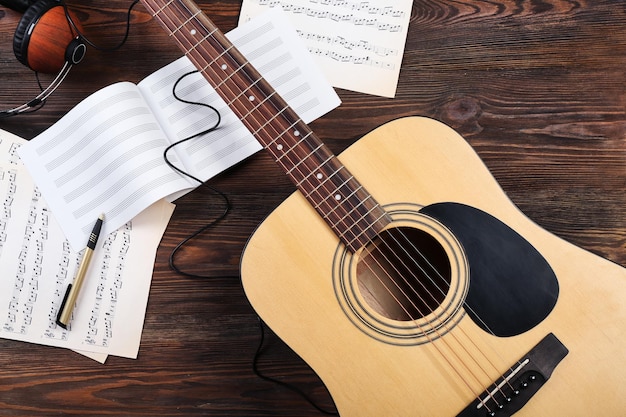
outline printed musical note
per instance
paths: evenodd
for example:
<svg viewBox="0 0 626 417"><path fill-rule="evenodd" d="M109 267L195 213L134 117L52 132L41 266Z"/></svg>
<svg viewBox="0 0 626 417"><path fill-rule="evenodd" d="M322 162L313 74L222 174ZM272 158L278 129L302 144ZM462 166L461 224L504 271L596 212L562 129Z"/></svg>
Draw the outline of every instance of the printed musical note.
<svg viewBox="0 0 626 417"><path fill-rule="evenodd" d="M333 46L340 46L344 49L348 50L363 51L371 52L378 56L382 57L395 56L399 53L398 49L376 44L363 39L348 39L344 36L336 35L331 36L323 34L298 30L298 33L303 39Z"/></svg>
<svg viewBox="0 0 626 417"><path fill-rule="evenodd" d="M311 48L310 51L313 54L317 56L322 56L330 58L339 62L350 63L360 65L364 65L391 70L394 69L394 64L382 60L372 59L369 57L356 56L351 54L339 53L331 50L318 48Z"/></svg>
<svg viewBox="0 0 626 417"><path fill-rule="evenodd" d="M402 30L403 25L399 23L389 23L381 19L384 17L401 18L406 14L400 10L394 10L390 7L371 7L363 3L358 5L354 4L348 12L335 12L328 10L296 5L289 2L265 2L262 0L258 4L273 7L280 5L283 11L298 15L302 14L315 19L328 19L337 22L349 23L355 26L367 26L374 27L380 31L389 31L398 32ZM356 14L352 11L362 12L366 14Z"/></svg>
<svg viewBox="0 0 626 417"><path fill-rule="evenodd" d="M128 283L123 282L126 276L125 265L144 256L141 250L133 252L132 242L134 230L131 222L118 232L109 234L94 254L93 265L103 266L93 268L88 277L83 297L75 313L79 315L72 323L70 330L63 330L56 323L56 317L68 285L73 279L79 264L81 252L74 252L60 230L40 193L23 167L0 162L0 201L3 205L0 211L0 268L3 272L0 278L0 337L84 350L87 345L98 354L115 354L128 357L136 357L143 315L135 315L136 296L124 298L131 301L124 304L119 301L123 291L147 293L146 283L150 283L149 276L138 281L135 274ZM114 329L119 325L135 327L135 340L129 344L127 340L116 339ZM124 320L116 320L120 307L125 310ZM103 316L108 316L108 338ZM140 236L136 242L143 242ZM166 221L160 227L165 228Z"/></svg>
<svg viewBox="0 0 626 417"><path fill-rule="evenodd" d="M19 148L21 146L17 143L11 143L9 147L8 155L8 159L11 164L19 165L21 163L17 151Z"/></svg>

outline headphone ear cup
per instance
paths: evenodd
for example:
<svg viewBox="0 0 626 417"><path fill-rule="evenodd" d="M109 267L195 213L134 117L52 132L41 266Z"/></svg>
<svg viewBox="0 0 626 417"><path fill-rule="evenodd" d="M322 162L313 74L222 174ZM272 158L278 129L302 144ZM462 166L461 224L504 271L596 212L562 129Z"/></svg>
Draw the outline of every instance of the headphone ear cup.
<svg viewBox="0 0 626 417"><path fill-rule="evenodd" d="M26 10L16 29L13 44L14 53L18 61L35 71L43 73L56 73L62 68L66 61L66 52L69 46L77 37L67 19L64 8L58 0L39 0ZM74 22L78 22L73 16Z"/></svg>

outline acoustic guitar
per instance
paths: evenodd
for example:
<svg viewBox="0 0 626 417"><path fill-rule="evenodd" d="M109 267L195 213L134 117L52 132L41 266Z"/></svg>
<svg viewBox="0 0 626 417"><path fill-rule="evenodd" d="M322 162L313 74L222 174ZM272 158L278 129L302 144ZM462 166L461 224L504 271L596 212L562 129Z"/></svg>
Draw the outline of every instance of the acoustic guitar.
<svg viewBox="0 0 626 417"><path fill-rule="evenodd" d="M191 0L141 0L296 185L297 190L268 217L249 240L240 265L246 296L268 325L316 371L327 386L342 416L611 416L626 416L626 270L555 237L526 218L509 200L471 147L449 127L425 117L396 119L365 136L336 158Z"/></svg>

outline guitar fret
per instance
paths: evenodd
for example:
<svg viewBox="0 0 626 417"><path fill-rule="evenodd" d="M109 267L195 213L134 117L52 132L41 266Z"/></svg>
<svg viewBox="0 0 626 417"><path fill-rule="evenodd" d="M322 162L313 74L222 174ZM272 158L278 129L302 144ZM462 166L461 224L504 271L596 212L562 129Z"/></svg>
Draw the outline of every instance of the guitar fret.
<svg viewBox="0 0 626 417"><path fill-rule="evenodd" d="M336 207L332 210L330 212L334 211L334 210L340 206L340 202L345 201L346 201L343 196L339 191L341 187L345 186L353 177L351 175L351 177L347 179L337 187L322 200L313 207L317 209L322 203L323 203L329 200L327 199L333 198L338 203Z"/></svg>
<svg viewBox="0 0 626 417"><path fill-rule="evenodd" d="M260 102L249 110L241 117L246 118L251 116L253 112L259 109L270 97ZM253 135L257 134L273 121L276 118L281 114L277 114L272 117L272 119L268 120L261 126L255 131L254 130ZM242 103L242 104L255 101L256 100L242 100L241 98L238 100L233 100L232 105L236 102ZM244 90L239 96L246 94Z"/></svg>
<svg viewBox="0 0 626 417"><path fill-rule="evenodd" d="M291 155L295 155L296 159L300 159L296 151L303 149L304 145L306 145L309 138L312 137L312 132L308 131L304 136L301 136L300 130L293 127L300 123L304 123L299 118L294 122L289 124L289 126L285 129L281 129L278 135L266 141L266 148L271 152L274 157L275 161L285 168L288 172L293 163L290 159ZM313 141L311 149L309 153L320 147L319 141ZM281 109L280 111L281 115L286 109ZM292 133L290 135L284 136L288 132ZM295 141L292 140L295 138L300 138ZM283 163L283 159L288 160Z"/></svg>
<svg viewBox="0 0 626 417"><path fill-rule="evenodd" d="M352 198L359 191L364 187L360 186L353 191L347 196L343 198L342 203L335 205L336 206L325 213L324 218L330 219L330 216L335 214L338 209L343 209L345 212L343 219L347 216L352 214L357 209L360 204L356 206L352 206L351 210L345 210L343 202L348 202L350 198ZM336 225L339 225L339 221L333 223ZM349 179L352 180L353 178Z"/></svg>
<svg viewBox="0 0 626 417"><path fill-rule="evenodd" d="M226 103L231 107L238 103L242 109L239 109L239 117L244 121L249 121L251 116L256 116L258 110L262 108L266 103L270 102L276 93L273 91L267 95L257 88L257 84L263 79L259 78L251 82L247 82L248 86L238 89L241 91L233 93L236 94L232 100ZM250 130L254 136L258 136L266 127L271 125L274 120L279 118L288 107L286 105L265 121L261 120L256 128ZM216 85L216 88L220 88L230 81L241 72L243 68L250 64L247 62L240 66ZM254 91L254 93L244 97L249 91ZM251 106L249 105L253 103L257 103ZM260 101L257 97L261 97Z"/></svg>
<svg viewBox="0 0 626 417"><path fill-rule="evenodd" d="M355 224L363 218L363 216L359 214L358 209L360 202L357 206L353 206L348 210L344 208L346 207L342 204L335 206L333 209L329 210L324 218L328 220L332 227L338 229L340 224L346 225L346 218L350 216L351 224ZM341 218L334 221L331 218L331 216L335 216L338 208L341 208L345 213ZM351 229L349 226L344 228L345 232L337 232L340 238L344 236L347 231ZM353 196L363 187L358 187L360 188L356 190L350 195ZM356 218L352 218L355 213L357 214ZM348 197L343 201L348 201L349 197Z"/></svg>
<svg viewBox="0 0 626 417"><path fill-rule="evenodd" d="M319 188L326 186L327 182L332 179L341 168L340 166L333 171L324 175L321 168L328 165L336 160L334 156L327 152L320 152L327 149L316 140L309 149L308 155L303 156L303 152L296 156L297 163L287 172L292 175L295 185L302 191L304 196L310 200L316 200L313 192L318 192ZM303 150L302 143L304 139L293 146L297 149ZM281 158L289 155L288 151ZM308 162L313 160L313 165ZM284 166L281 160L277 160ZM296 167L298 171L294 173ZM301 164L304 168L300 169ZM312 177L315 181L311 181Z"/></svg>
<svg viewBox="0 0 626 417"><path fill-rule="evenodd" d="M343 202L347 201L355 195L359 191L363 189L364 188L360 185L355 189L354 189L351 193L344 197L343 198ZM343 208L343 204L338 204L326 214L326 217L328 217L333 214L334 214L337 209L339 208ZM357 210L358 205L352 207L351 210L346 210L346 214L351 214L356 208ZM347 181L353 180L354 178L355 177L350 177ZM336 195L334 196L338 195L340 194L334 194Z"/></svg>
<svg viewBox="0 0 626 417"><path fill-rule="evenodd" d="M173 31L170 34L169 32L169 36L174 36L175 34L192 20L196 18L201 12L199 9L196 13L191 16L184 22L180 25Z"/></svg>
<svg viewBox="0 0 626 417"><path fill-rule="evenodd" d="M355 206L349 211L345 213L343 217L339 218L334 224L338 224L340 222L345 223L346 217L351 216L354 211L358 211L361 207L365 205L365 200L359 200L359 203ZM377 207L375 206L374 206L365 213L365 217L366 216Z"/></svg>
<svg viewBox="0 0 626 417"><path fill-rule="evenodd" d="M230 101L226 103L229 106L235 102L236 100L240 100L243 95L254 88L254 86L261 80L256 80L245 90L241 92ZM266 102L272 96L268 96L267 98L260 102L258 103L262 104ZM256 132L252 132L254 136Z"/></svg>
<svg viewBox="0 0 626 417"><path fill-rule="evenodd" d="M342 203L327 212L326 218L334 229L339 229L339 224L344 223L345 225L347 217L351 217L351 226L346 227L344 232L338 232L339 237L343 237L362 221L367 219L367 217L380 207L376 201L368 193L365 198L357 199L358 204L351 206L351 209L345 211L344 215L334 220L330 219L331 215L335 214L338 208L344 209L345 204ZM352 193L344 198L342 202L346 202L354 198L358 192L364 190L360 184ZM381 210L381 212L376 219L371 223L375 223L382 219L387 214ZM359 238L366 231L364 227L363 233L355 234L355 238ZM366 207L368 200L374 204L368 209ZM367 211L361 214L359 210L364 207ZM348 181L354 180L353 176Z"/></svg>
<svg viewBox="0 0 626 417"><path fill-rule="evenodd" d="M324 180L320 182L317 186L310 191L306 193L305 192L305 197L310 198L313 193L318 191L317 190L321 187L326 186L326 183L331 182L334 188L334 184L332 182L333 178L342 170L342 167L338 167L335 171L332 172L324 178Z"/></svg>
<svg viewBox="0 0 626 417"><path fill-rule="evenodd" d="M368 243L375 234L369 233L375 224L370 221L370 219L365 216L352 221L350 227L342 230L344 231L340 233L338 228L336 233L340 234L343 241L348 243L348 245L357 246L363 246Z"/></svg>
<svg viewBox="0 0 626 417"><path fill-rule="evenodd" d="M252 133L255 136L259 135L260 136L261 131L269 124L275 120L277 118L282 115L282 113L288 108L284 108L269 120ZM278 158L274 157L275 162L278 162ZM286 132L287 131L282 131L281 136ZM273 151L272 154L274 154Z"/></svg>
<svg viewBox="0 0 626 417"><path fill-rule="evenodd" d="M346 246L353 251L357 250L390 222L390 218L331 152L319 140L309 128L242 55L193 2L186 0L140 0L167 31L251 133L271 154L277 163Z"/></svg>
<svg viewBox="0 0 626 417"><path fill-rule="evenodd" d="M281 139L284 134L292 130L298 123L302 122L300 118L297 121L291 124L288 128L283 130L278 136L270 141L268 141L266 145L264 145L267 150L271 151L270 145L275 145L277 141ZM278 149L281 150L283 149Z"/></svg>
<svg viewBox="0 0 626 417"><path fill-rule="evenodd" d="M192 48L191 48L186 52L190 53L200 45L203 45L209 38L213 36L213 35L217 30L218 29L213 29L205 35L199 40L193 44ZM213 62L216 62L219 57L220 57L227 52L226 49L225 51L213 60Z"/></svg>
<svg viewBox="0 0 626 417"><path fill-rule="evenodd" d="M214 88L218 89L223 87L227 82L231 81L232 77L236 76L248 63L246 62L246 63L242 64L228 75L228 76L223 78L219 83L214 86ZM211 66L212 65L216 63L214 60L213 62L209 62L201 71L203 72L210 68ZM229 51L224 51L224 55L225 54Z"/></svg>
<svg viewBox="0 0 626 417"><path fill-rule="evenodd" d="M232 47L226 48L221 52L214 58L201 68L197 68L201 73L205 73L212 65L216 64L219 59L228 54L228 53ZM190 49L186 52L191 53L195 51L193 50L197 50L197 45L193 45L195 46ZM213 33L215 33L215 29L211 34L211 35L206 37L206 39L212 38L213 37ZM223 72L226 68L220 67L220 68ZM214 88L218 89L218 87L214 85ZM196 51L199 52L201 51Z"/></svg>
<svg viewBox="0 0 626 417"><path fill-rule="evenodd" d="M159 9L153 12L153 17L155 17L159 14L163 12L174 0L170 0Z"/></svg>
<svg viewBox="0 0 626 417"><path fill-rule="evenodd" d="M380 209L380 207L377 203L376 205L372 206L367 212L360 216L363 219L367 218L370 214L376 210ZM379 220L385 215L384 211L383 213L378 216L375 220L374 222L367 222L370 223L375 223ZM351 230L357 222L353 222L352 224L353 226L349 227L348 230ZM366 228L363 228L363 229L360 234L364 233ZM359 206L364 205L364 201L363 204L359 204Z"/></svg>
<svg viewBox="0 0 626 417"><path fill-rule="evenodd" d="M293 146L286 150L284 149L284 145L282 145L280 151L284 151L276 160L276 162L279 162L283 157L288 156L306 141L306 140L311 134L311 132L309 132L301 139L299 141L295 142Z"/></svg>
<svg viewBox="0 0 626 417"><path fill-rule="evenodd" d="M255 136L259 135L262 130L269 125L283 113L287 108L283 108L269 119L255 131L251 133ZM265 104L271 97L272 96L268 96L265 100L261 101L258 105L249 112L243 117L249 117L253 111Z"/></svg>
<svg viewBox="0 0 626 417"><path fill-rule="evenodd" d="M296 182L296 186L300 188L300 187L305 180L309 180L311 176L315 175L317 179L322 179L318 177L317 178L318 173L315 172L315 170L311 170L310 172L297 183ZM323 161L321 165L324 165L330 161L334 158L333 156L329 156L325 161ZM323 183L323 182L316 186L316 188L320 187ZM335 172L336 173L342 168L338 168ZM328 176L324 181L324 182L328 180ZM334 172L333 174L330 175L334 175Z"/></svg>
<svg viewBox="0 0 626 417"><path fill-rule="evenodd" d="M307 158L309 158L324 145L320 144L319 144L317 148L311 151L308 155L303 158L300 158L298 162L290 168L287 172L288 175L291 175L292 171L300 166L301 164L306 163Z"/></svg>
<svg viewBox="0 0 626 417"><path fill-rule="evenodd" d="M352 240L348 240L348 246L357 248L365 246L368 243L377 235L378 231L374 227L379 224L384 224L384 221L387 216L387 214L383 211L380 216L373 221L368 221L368 226L361 229L360 233L353 238ZM355 222L350 229L351 232L355 225L356 226ZM381 208L378 205L377 208Z"/></svg>

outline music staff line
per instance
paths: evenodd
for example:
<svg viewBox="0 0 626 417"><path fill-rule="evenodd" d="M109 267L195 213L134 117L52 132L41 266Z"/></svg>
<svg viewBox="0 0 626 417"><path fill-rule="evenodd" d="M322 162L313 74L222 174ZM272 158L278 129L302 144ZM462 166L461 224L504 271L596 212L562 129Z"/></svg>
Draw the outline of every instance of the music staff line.
<svg viewBox="0 0 626 417"><path fill-rule="evenodd" d="M85 338L85 343L89 345L99 345L105 347L109 346L110 341L113 336L113 326L118 300L119 293L123 284L123 274L125 266L126 256L130 247L130 232L132 229L132 224L128 223L119 230L110 234L103 244L102 249L105 253L100 273L98 285L96 289L96 294L89 321L89 329ZM117 261L117 265L112 265L112 260L115 260L113 251L117 251L116 257ZM112 285L109 280L109 274L113 274L115 278ZM98 329L104 330L99 336ZM102 325L98 325L101 320Z"/></svg>
<svg viewBox="0 0 626 417"><path fill-rule="evenodd" d="M33 311L37 301L39 286L39 280L42 274L43 256L47 240L48 214L46 210L39 210L39 200L41 196L39 192L35 187L32 195L27 217L22 245L17 260L18 260L12 295L8 305L7 317L3 325L3 331L23 334L27 334L32 323ZM11 219L11 205L17 191L17 170L7 170L8 176L3 175L2 179L8 181L4 206L5 210L3 218L5 222ZM7 205L8 201L12 202Z"/></svg>
<svg viewBox="0 0 626 417"><path fill-rule="evenodd" d="M43 339L65 341L69 339L69 332L60 328L56 323L57 314L68 282L77 270L81 254L73 252L68 241L50 240L50 212L38 188L34 187L29 197L24 196L25 188L20 191L19 170L15 169L0 169L0 195L4 194L2 212L0 216L0 253L8 242L8 224L17 217L25 219L14 265L4 279L10 279L0 324L3 334L14 334L23 337L37 337L36 332ZM120 297L131 239L132 223L129 222L116 232L107 237L101 249L104 258L100 272L95 297L84 301L92 304L87 331L83 335L84 345L106 347L113 343L113 330L116 312ZM48 283L42 281L44 268L56 268ZM23 201L25 197L30 201L26 211L16 209L14 202ZM46 318L45 324L41 322L43 310ZM40 317L38 324L35 317ZM21 191L22 197L17 196Z"/></svg>
<svg viewBox="0 0 626 417"><path fill-rule="evenodd" d="M333 46L339 46L347 50L353 51L353 50L371 53L381 57L398 56L398 49L392 48L374 44L366 40L350 40L340 35L332 36L319 33L309 32L298 30L297 31L302 39L309 41L313 41L327 44Z"/></svg>
<svg viewBox="0 0 626 417"><path fill-rule="evenodd" d="M364 16L353 13L338 13L326 10L321 10L311 7L286 4L279 1L267 3L260 2L261 5L266 5L270 7L281 6L284 12L296 14L302 14L312 18L327 19L346 24L350 23L356 27L363 27L374 28L381 32L386 32L397 33L403 31L403 26L400 24L390 23L380 19L378 17Z"/></svg>
<svg viewBox="0 0 626 417"><path fill-rule="evenodd" d="M340 63L349 63L357 65L362 65L385 70L393 70L396 66L392 63L381 60L374 59L368 56L356 56L348 54L344 54L334 51L320 48L310 47L309 51L315 56L327 58Z"/></svg>

